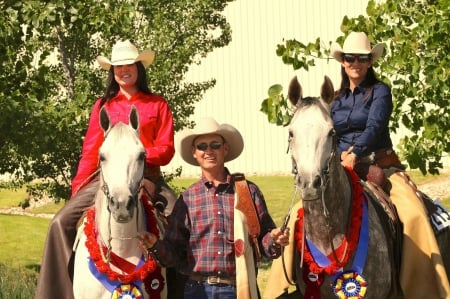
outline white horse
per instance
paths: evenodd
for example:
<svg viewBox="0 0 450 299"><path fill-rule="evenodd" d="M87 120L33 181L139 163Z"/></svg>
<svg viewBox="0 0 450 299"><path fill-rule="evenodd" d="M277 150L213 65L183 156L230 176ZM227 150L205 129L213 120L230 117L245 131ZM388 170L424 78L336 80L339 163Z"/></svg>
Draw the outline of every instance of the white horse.
<svg viewBox="0 0 450 299"><path fill-rule="evenodd" d="M146 198L141 199L141 185L143 177L145 160L145 150L139 138L139 120L137 110L133 107L129 116L129 124L118 123L112 127L106 110L101 108L100 117L100 124L105 133L104 141L99 151L100 163L100 186L95 199L95 207L88 211L81 236L75 254L73 289L75 298L93 298L97 299L124 298L135 299L148 298L166 299L167 290L165 283L165 269L161 269L154 260L139 248L137 236L138 232L148 230L162 237L162 226L158 226L156 211Z"/></svg>

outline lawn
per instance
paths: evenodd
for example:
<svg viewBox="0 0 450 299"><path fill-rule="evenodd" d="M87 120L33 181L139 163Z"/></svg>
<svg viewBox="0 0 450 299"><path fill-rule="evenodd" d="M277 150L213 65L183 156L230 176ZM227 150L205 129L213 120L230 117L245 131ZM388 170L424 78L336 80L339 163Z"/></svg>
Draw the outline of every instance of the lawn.
<svg viewBox="0 0 450 299"><path fill-rule="evenodd" d="M39 266L48 225L50 220L44 218L24 216L8 215L4 215L0 214L0 229L2 236L0 239L0 265L3 264L14 269L30 269L35 272ZM294 181L292 176L250 176L246 178L257 184L264 194L268 208L276 224L280 226L288 210L293 194ZM0 190L0 208L11 207L17 207L18 203L27 197L23 190L12 191L4 190ZM31 213L55 213L63 204L51 204L42 207L26 210ZM268 274L269 262L261 262L258 278L259 284L262 290ZM417 173L413 173L413 178L417 184L421 184L429 182L437 178L430 176L424 177ZM174 185L180 188L184 188L190 185L196 179L182 179L178 178L173 181ZM450 198L443 199L443 202L447 207L450 207Z"/></svg>

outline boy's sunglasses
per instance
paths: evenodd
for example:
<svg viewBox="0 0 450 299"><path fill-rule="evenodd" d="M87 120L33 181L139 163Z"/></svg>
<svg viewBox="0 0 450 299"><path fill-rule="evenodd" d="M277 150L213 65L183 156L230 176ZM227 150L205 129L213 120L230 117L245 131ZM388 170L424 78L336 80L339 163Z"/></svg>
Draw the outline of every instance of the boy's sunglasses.
<svg viewBox="0 0 450 299"><path fill-rule="evenodd" d="M361 63L367 63L371 60L371 56L370 54L362 55L347 54L343 54L343 56L342 56L344 61L351 63L355 62L357 60Z"/></svg>
<svg viewBox="0 0 450 299"><path fill-rule="evenodd" d="M217 150L221 148L222 144L222 143L216 141L212 141L209 145L206 143L205 142L197 144L196 147L196 148L201 151L205 151L209 148L208 147L213 150Z"/></svg>

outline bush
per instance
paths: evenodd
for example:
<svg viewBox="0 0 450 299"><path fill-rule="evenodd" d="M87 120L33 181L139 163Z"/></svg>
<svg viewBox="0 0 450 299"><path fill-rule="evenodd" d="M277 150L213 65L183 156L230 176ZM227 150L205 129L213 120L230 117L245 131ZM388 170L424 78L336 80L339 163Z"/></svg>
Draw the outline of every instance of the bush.
<svg viewBox="0 0 450 299"><path fill-rule="evenodd" d="M4 264L0 263L0 299L29 299L34 298L35 289L37 283L38 273L37 269L30 269L21 267L19 268L11 268Z"/></svg>

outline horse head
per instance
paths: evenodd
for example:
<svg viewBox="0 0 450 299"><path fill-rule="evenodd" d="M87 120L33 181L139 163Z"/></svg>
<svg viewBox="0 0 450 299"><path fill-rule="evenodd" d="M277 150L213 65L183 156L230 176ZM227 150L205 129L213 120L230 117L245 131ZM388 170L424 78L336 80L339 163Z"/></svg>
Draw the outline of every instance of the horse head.
<svg viewBox="0 0 450 299"><path fill-rule="evenodd" d="M130 112L128 125L120 122L112 126L107 110L102 108L100 112L100 125L104 132L104 140L99 150L101 181L101 188L106 198L108 210L115 221L123 223L129 222L133 217L134 210L137 206L139 198L140 185L143 178L145 159L145 150L139 138L139 119L137 111L134 106Z"/></svg>
<svg viewBox="0 0 450 299"><path fill-rule="evenodd" d="M333 100L334 92L333 86L331 81L326 75L321 88L321 98L309 97L302 98L302 89L296 77L292 79L289 86L288 95L289 100L296 108L295 112L291 121L289 129L289 146L292 154L293 164L293 170L296 176L296 184L301 190L303 200L314 200L320 198L321 193L326 186L330 169L330 163L334 163L334 157L336 152L335 141L335 133L332 120L330 116L330 104Z"/></svg>

